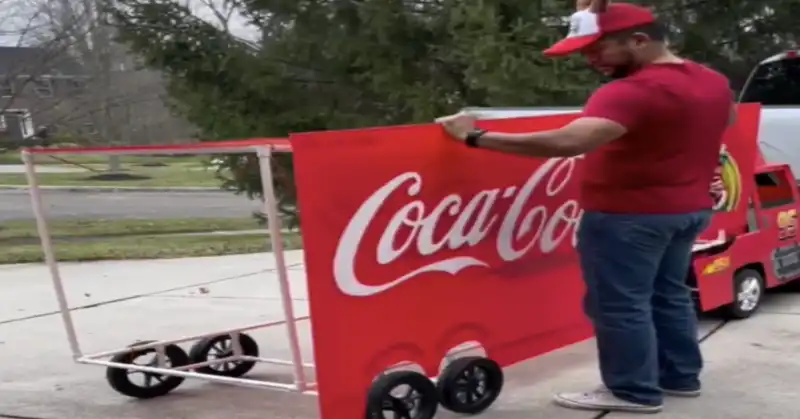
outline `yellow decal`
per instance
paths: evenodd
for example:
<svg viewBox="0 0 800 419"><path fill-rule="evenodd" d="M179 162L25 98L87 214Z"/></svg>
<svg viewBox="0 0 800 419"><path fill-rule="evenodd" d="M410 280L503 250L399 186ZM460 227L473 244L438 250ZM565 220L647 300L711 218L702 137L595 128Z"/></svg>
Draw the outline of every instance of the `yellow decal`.
<svg viewBox="0 0 800 419"><path fill-rule="evenodd" d="M738 206L740 201L742 190L741 174L740 174L737 162L727 149L724 143L720 150L719 161L711 191L714 201L713 210L723 212L729 212L735 210Z"/></svg>
<svg viewBox="0 0 800 419"><path fill-rule="evenodd" d="M797 212L795 208L790 210L782 211L778 213L776 221L780 241L783 240L795 237L797 228Z"/></svg>
<svg viewBox="0 0 800 419"><path fill-rule="evenodd" d="M723 271L729 268L731 264L730 257L721 257L716 259L710 263L704 268L702 272L704 275L708 275L718 273Z"/></svg>
<svg viewBox="0 0 800 419"><path fill-rule="evenodd" d="M796 213L795 209L783 211L778 213L777 220L777 224L779 228L785 228L790 226L795 223Z"/></svg>

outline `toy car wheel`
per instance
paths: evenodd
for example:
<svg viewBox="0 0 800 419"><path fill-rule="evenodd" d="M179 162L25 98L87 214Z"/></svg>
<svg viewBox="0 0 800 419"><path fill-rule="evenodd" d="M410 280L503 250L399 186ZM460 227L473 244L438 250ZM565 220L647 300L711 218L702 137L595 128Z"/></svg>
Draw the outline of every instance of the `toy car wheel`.
<svg viewBox="0 0 800 419"><path fill-rule="evenodd" d="M425 375L412 371L394 371L381 376L374 381L367 395L367 406L366 419L382 419L386 418L401 419L432 419L438 408L438 400L436 387Z"/></svg>
<svg viewBox="0 0 800 419"><path fill-rule="evenodd" d="M192 346L189 353L189 357L192 364L197 363L219 360L219 363L199 367L195 369L195 372L220 376L235 377L240 377L246 374L256 365L256 361L232 360L221 361L221 360L234 356L233 339L231 335L221 335L200 340ZM239 342L244 356L259 357L259 349L255 340L247 334L239 333Z"/></svg>
<svg viewBox="0 0 800 419"><path fill-rule="evenodd" d="M736 273L733 280L734 292L734 301L729 305L725 307L724 314L728 317L734 319L744 319L749 317L755 313L760 306L765 292L764 281L763 276L757 271L750 269L745 269Z"/></svg>
<svg viewBox="0 0 800 419"><path fill-rule="evenodd" d="M501 391L504 383L504 375L500 366L493 360L481 357L463 357L455 360L445 367L437 382L440 402L443 407L454 412L464 414L479 414L488 408L495 402Z"/></svg>
<svg viewBox="0 0 800 419"><path fill-rule="evenodd" d="M180 377L140 371L133 369L110 367L106 371L106 378L109 384L114 390L123 395L140 399L149 399L165 395L180 386L184 379ZM166 359L166 365L159 365L157 350L153 347L116 355L111 358L111 362L151 367L174 368L189 365L189 357L179 346L172 344L163 346ZM129 346L133 348L140 345L152 343L155 341L142 341Z"/></svg>

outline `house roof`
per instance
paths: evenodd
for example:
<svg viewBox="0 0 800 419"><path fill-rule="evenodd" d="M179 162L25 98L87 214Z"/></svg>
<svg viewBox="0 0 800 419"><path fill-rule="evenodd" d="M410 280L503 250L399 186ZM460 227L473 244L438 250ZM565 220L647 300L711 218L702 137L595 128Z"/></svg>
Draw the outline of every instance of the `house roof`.
<svg viewBox="0 0 800 419"><path fill-rule="evenodd" d="M7 75L48 75L79 76L86 75L85 71L79 62L66 54L63 50L58 51L35 47L6 47L0 46L0 74Z"/></svg>

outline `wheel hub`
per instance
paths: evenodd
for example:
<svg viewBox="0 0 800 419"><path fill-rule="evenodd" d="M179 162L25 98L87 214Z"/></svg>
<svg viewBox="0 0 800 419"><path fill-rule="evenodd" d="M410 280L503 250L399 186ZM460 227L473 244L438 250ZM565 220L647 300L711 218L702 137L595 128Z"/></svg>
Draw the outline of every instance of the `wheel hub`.
<svg viewBox="0 0 800 419"><path fill-rule="evenodd" d="M757 306L761 296L761 285L758 279L759 278L749 277L742 281L737 296L740 308L744 311L752 311Z"/></svg>
<svg viewBox="0 0 800 419"><path fill-rule="evenodd" d="M111 362L130 365L130 368L118 367L109 367L106 371L106 379L113 389L124 395L141 399L148 399L165 395L176 388L183 382L185 378L151 372L141 371L135 367L145 367L170 369L189 365L188 355L178 346L173 344L166 344L159 350L152 348L146 348L118 354L111 358ZM146 341L131 345L132 348L145 343L155 343L151 341ZM163 349L163 355L159 354Z"/></svg>
<svg viewBox="0 0 800 419"><path fill-rule="evenodd" d="M402 399L397 397L391 396L387 396L383 404L383 410L396 413L401 416L404 415L409 416L411 411L414 407L413 403L408 403L408 401Z"/></svg>
<svg viewBox="0 0 800 419"><path fill-rule="evenodd" d="M218 375L232 377L240 377L247 373L255 366L257 361L249 359L240 359L234 358L236 354L233 335L220 335L200 340L193 345L189 355L192 363L210 363L194 370L203 374ZM259 353L257 344L253 338L246 334L240 332L238 336L241 355L257 358Z"/></svg>
<svg viewBox="0 0 800 419"><path fill-rule="evenodd" d="M473 415L484 411L498 398L503 385L503 375L501 367L496 362L484 357L463 357L452 361L444 370L440 376L437 384L440 394L440 402L442 406L456 413Z"/></svg>
<svg viewBox="0 0 800 419"><path fill-rule="evenodd" d="M367 396L367 418L372 419L433 419L439 404L435 386L425 375L412 371L395 371L390 373L383 374L374 381Z"/></svg>
<svg viewBox="0 0 800 419"><path fill-rule="evenodd" d="M486 372L476 366L475 368L466 370L462 373L462 377L459 381L458 391L459 397L463 402L472 404L477 402L486 396Z"/></svg>

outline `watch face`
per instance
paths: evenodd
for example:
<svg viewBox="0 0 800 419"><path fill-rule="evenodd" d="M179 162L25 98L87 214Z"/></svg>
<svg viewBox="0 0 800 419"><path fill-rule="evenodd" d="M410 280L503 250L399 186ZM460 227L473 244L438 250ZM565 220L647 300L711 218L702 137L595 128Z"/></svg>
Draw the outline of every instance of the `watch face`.
<svg viewBox="0 0 800 419"><path fill-rule="evenodd" d="M477 142L480 137L484 135L487 131L485 130L475 130L470 132L469 132L465 138L465 144L470 147L478 147Z"/></svg>

